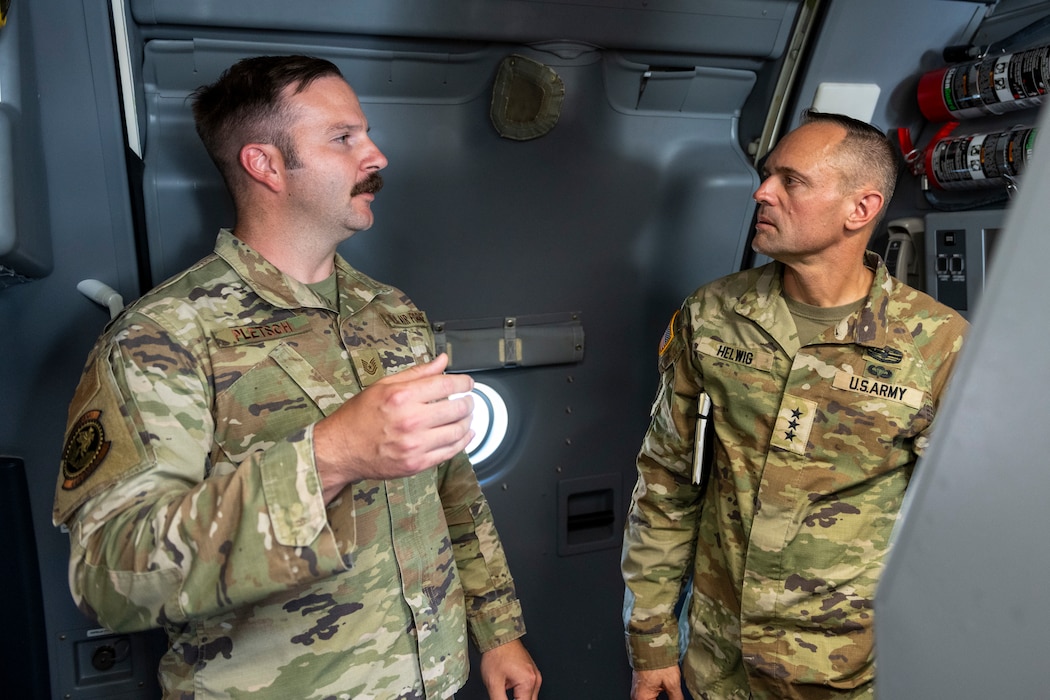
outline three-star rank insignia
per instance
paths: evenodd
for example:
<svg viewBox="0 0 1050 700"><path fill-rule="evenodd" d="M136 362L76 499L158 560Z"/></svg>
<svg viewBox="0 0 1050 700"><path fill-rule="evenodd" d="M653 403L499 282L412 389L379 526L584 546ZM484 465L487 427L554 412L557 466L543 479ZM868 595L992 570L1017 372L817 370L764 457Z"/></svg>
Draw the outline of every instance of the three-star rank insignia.
<svg viewBox="0 0 1050 700"><path fill-rule="evenodd" d="M96 471L109 451L111 443L105 439L105 433L101 420L102 410L91 410L82 415L71 429L62 453L61 466L63 479L62 486L63 490L73 490L80 486L90 475Z"/></svg>
<svg viewBox="0 0 1050 700"><path fill-rule="evenodd" d="M773 446L799 454L805 454L814 420L816 416L817 406L816 402L788 395L785 396L779 410L770 443Z"/></svg>

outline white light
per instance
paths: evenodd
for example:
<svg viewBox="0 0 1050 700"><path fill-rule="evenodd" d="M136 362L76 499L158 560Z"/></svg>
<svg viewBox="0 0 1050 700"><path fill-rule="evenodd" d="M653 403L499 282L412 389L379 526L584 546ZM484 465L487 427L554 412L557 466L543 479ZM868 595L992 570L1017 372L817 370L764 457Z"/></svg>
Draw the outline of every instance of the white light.
<svg viewBox="0 0 1050 700"><path fill-rule="evenodd" d="M493 455L505 439L508 427L508 415L505 402L496 390L486 384L475 382L472 392L474 396L474 406L471 424L471 429L475 432L475 436L467 446L466 451L472 464L476 466Z"/></svg>

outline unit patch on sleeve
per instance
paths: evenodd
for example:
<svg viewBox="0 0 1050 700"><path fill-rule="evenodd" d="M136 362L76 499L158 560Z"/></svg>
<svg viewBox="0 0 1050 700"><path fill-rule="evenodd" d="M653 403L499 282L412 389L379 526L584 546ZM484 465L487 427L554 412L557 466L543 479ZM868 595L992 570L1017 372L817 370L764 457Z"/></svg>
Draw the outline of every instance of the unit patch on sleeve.
<svg viewBox="0 0 1050 700"><path fill-rule="evenodd" d="M82 415L71 429L62 453L61 466L63 479L61 488L72 491L82 484L90 475L96 471L109 451L111 442L106 440L104 428L100 420L103 411L91 410Z"/></svg>

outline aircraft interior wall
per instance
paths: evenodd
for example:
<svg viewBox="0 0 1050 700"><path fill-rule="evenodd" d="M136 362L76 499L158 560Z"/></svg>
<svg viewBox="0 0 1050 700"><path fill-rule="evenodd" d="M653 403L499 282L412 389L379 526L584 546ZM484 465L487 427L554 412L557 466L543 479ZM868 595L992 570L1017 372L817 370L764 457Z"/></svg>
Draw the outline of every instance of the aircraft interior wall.
<svg viewBox="0 0 1050 700"><path fill-rule="evenodd" d="M662 331L683 298L696 287L747 264L754 191L760 180L749 151L782 101L786 129L824 82L873 83L882 87L871 120L882 128L928 129L914 103L914 83L943 47L969 37L988 9L982 3L953 0L818 3L820 19L804 46L793 32L809 3L798 0L666 0L635 3L594 0L476 0L454 4L411 0L267 2L117 2L117 32L102 2L15 1L0 43L21 40L23 132L41 172L18 186L19 235L37 227L54 261L31 280L0 289L0 382L4 398L0 454L15 457L26 478L33 528L23 534L37 554L47 670L42 681L23 678L26 698L156 698L155 663L164 642L158 634L113 635L84 619L71 602L66 581L67 536L49 523L68 404L89 350L109 318L108 311L76 290L82 279L100 279L128 301L210 252L218 228L233 225L232 208L193 128L187 95L240 57L265 53L311 53L335 61L358 92L375 142L390 160L375 204L376 224L340 246L340 251L358 270L404 289L432 320L465 332L455 340L495 337L522 326L523 347L558 348L535 362L468 361L453 367L496 389L506 402L510 428L504 445L477 468L515 575L529 630L525 641L544 674L543 698L625 698L630 679L621 624L620 536L656 379L656 348ZM538 63L565 87L555 127L536 139L502 137L490 116L496 75L511 56ZM893 212L911 216L927 208L913 182L903 184ZM804 56L797 82L783 95L776 86L784 64L796 51ZM120 651L116 664L100 671L90 658L103 646ZM23 637L9 634L1 649L9 661L25 652ZM486 697L476 676L457 697L466 700ZM0 105L10 98L0 81Z"/></svg>

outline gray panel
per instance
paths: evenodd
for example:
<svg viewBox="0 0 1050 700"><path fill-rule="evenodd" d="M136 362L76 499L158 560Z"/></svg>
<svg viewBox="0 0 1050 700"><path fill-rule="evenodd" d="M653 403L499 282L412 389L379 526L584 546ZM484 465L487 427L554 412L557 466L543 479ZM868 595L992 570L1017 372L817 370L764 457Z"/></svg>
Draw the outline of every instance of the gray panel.
<svg viewBox="0 0 1050 700"><path fill-rule="evenodd" d="M17 5L11 9L7 25L0 30L0 290L7 286L45 276L51 271L53 263L51 240L45 209L28 206L33 192L45 188L44 174L40 166L41 138L38 120L38 105L32 88L34 71L28 21L23 11Z"/></svg>
<svg viewBox="0 0 1050 700"><path fill-rule="evenodd" d="M165 0L130 0L135 20L143 25L158 24L217 26L225 28L280 28L288 32L301 31L533 43L570 38L603 47L772 58L782 55L794 18L799 0L651 0L644 2L593 0L460 0L456 2L434 2L430 0L356 0L350 3L327 0L226 0L176 3Z"/></svg>
<svg viewBox="0 0 1050 700"><path fill-rule="evenodd" d="M86 277L103 280L129 298L138 294L130 209L108 15L105 3L37 0L12 3L8 24L0 30L0 38L19 32L23 95L36 98L22 103L23 126L40 136L39 150L30 161L46 178L46 185L27 187L18 192L20 211L32 214L33 234L49 235L54 256L51 274L31 282L0 290L0 454L18 455L24 463L39 566L48 661L53 698L85 697L58 682L58 669L63 634L84 634L96 627L74 607L67 585L68 537L51 525L51 509L68 405L91 345L108 320L108 314L78 292L75 285ZM133 683L123 687L146 697L157 695L151 664L143 667L145 686ZM34 539L23 528L4 535ZM3 662L22 665L18 658L10 655ZM7 630L18 639L23 633L16 627ZM6 602L10 605L31 604L27 599Z"/></svg>
<svg viewBox="0 0 1050 700"><path fill-rule="evenodd" d="M830 2L806 74L797 92L797 109L811 105L820 82L873 83L881 88L872 123L885 130L906 127L916 129L924 125L915 96L920 73L942 66L941 51L946 46L963 43L968 39L967 30L988 12L982 4L944 0L928 0L918 3L913 0L882 0L878 2Z"/></svg>
<svg viewBox="0 0 1050 700"><path fill-rule="evenodd" d="M1050 510L1045 505L1050 486L1050 434L1045 425L1050 412L1050 395L1042 353L1050 341L1044 290L1050 239L1046 234L1045 193L1050 185L1050 153L1046 144L1036 144L1036 155L1012 210L1008 212L992 275L984 293L926 458L919 465L876 602L881 698L900 700L924 698L983 699L993 697L1046 698L1045 630L1050 626L1050 606L1045 605L1046 583L1050 575L1046 536L1050 529ZM1049 111L1039 120L1042 131L1050 128Z"/></svg>
<svg viewBox="0 0 1050 700"><path fill-rule="evenodd" d="M335 60L359 91L376 141L390 159L386 188L375 204L376 228L344 244L344 253L372 275L395 280L404 276L402 250L416 249L424 260L441 260L451 244L456 247L456 269L472 271L450 284L445 267L429 264L412 270L411 294L421 287L434 292L424 305L434 318L463 318L564 311L564 294L575 285L594 290L588 267L612 265L618 279L636 280L660 293L660 326L668 304L676 304L695 286L731 270L743 251L757 178L735 143L735 117L754 77L740 70L699 70L705 89L715 96L707 112L632 110L624 105L624 91L637 91L644 66L586 46L554 54L523 47L492 46L453 54L260 43L151 41L146 50L146 95L150 115L145 149L149 232L154 278L160 280L187 266L210 249L216 227L234 223L221 182L192 129L186 97L191 88L215 78L222 67L250 53L308 51ZM501 58L516 50L557 69L567 88L562 118L548 137L524 144L500 139L488 120L491 81ZM497 289L531 293L530 309L494 307L491 302ZM421 234L436 224L451 229L444 235ZM434 78L434 64L441 65L442 79ZM396 65L399 79L390 81L391 67ZM448 307L436 299L448 293Z"/></svg>

